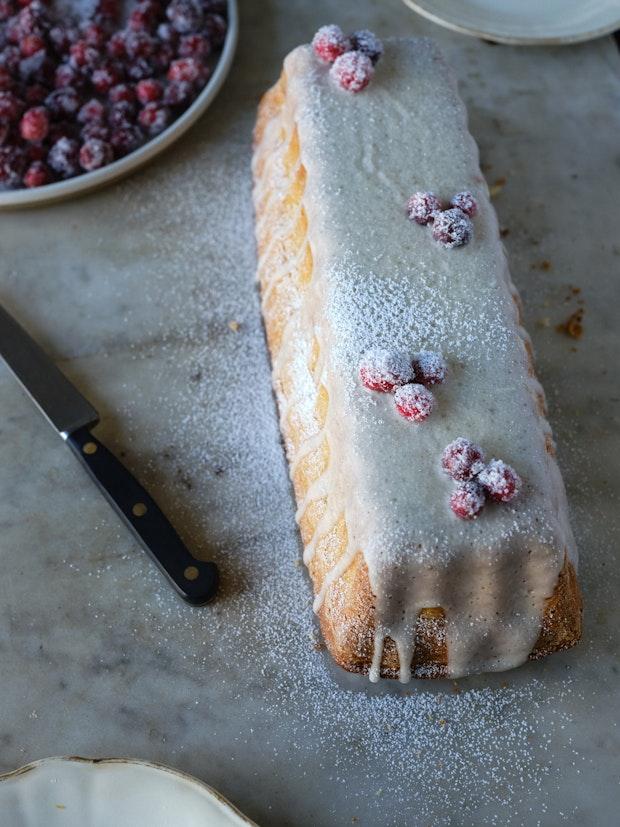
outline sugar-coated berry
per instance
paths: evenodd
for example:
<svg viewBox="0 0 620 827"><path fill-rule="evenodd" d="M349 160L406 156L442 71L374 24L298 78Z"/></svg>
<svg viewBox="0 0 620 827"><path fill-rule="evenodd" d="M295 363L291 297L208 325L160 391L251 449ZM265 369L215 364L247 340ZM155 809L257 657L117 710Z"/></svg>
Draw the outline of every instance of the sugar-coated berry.
<svg viewBox="0 0 620 827"><path fill-rule="evenodd" d="M470 481L459 483L453 492L450 498L450 506L455 515L461 519L466 520L471 520L476 519L484 507L485 501L485 496L484 491L478 483Z"/></svg>
<svg viewBox="0 0 620 827"><path fill-rule="evenodd" d="M522 484L521 479L515 470L510 466L500 460L492 459L479 473L477 477L478 482L482 485L488 497L494 501L503 502L509 502L517 496L520 490Z"/></svg>
<svg viewBox="0 0 620 827"><path fill-rule="evenodd" d="M46 45L45 39L41 35L35 34L26 35L20 42L19 45L22 56L26 57L30 57L40 51L44 50Z"/></svg>
<svg viewBox="0 0 620 827"><path fill-rule="evenodd" d="M0 186L11 188L15 188L20 185L26 162L26 158L20 148L13 146L0 146Z"/></svg>
<svg viewBox="0 0 620 827"><path fill-rule="evenodd" d="M77 115L78 122L84 124L92 122L103 122L106 115L106 111L104 106L98 99L94 98L86 102L80 109Z"/></svg>
<svg viewBox="0 0 620 827"><path fill-rule="evenodd" d="M136 101L136 96L133 86L126 84L118 84L109 90L108 97L112 104L119 103L122 101L132 103Z"/></svg>
<svg viewBox="0 0 620 827"><path fill-rule="evenodd" d="M227 30L227 23L223 14L217 13L210 13L205 16L204 23L204 32L214 48L220 48L225 41Z"/></svg>
<svg viewBox="0 0 620 827"><path fill-rule="evenodd" d="M76 89L70 86L66 86L55 90L49 94L45 101L46 105L55 117L74 116L79 111L81 104L80 96Z"/></svg>
<svg viewBox="0 0 620 827"><path fill-rule="evenodd" d="M460 208L451 208L434 214L432 232L433 238L447 248L453 248L465 245L470 241L473 235L473 225L469 217Z"/></svg>
<svg viewBox="0 0 620 827"><path fill-rule="evenodd" d="M12 91L0 92L0 120L9 123L16 122L20 117L24 109L23 103Z"/></svg>
<svg viewBox="0 0 620 827"><path fill-rule="evenodd" d="M426 225L433 220L434 214L442 210L442 204L438 196L431 192L415 192L408 200L406 209L409 219L421 225Z"/></svg>
<svg viewBox="0 0 620 827"><path fill-rule="evenodd" d="M372 32L368 30L360 30L355 32L351 36L351 48L357 51L361 51L369 57L375 66L383 54L384 49L382 41Z"/></svg>
<svg viewBox="0 0 620 827"><path fill-rule="evenodd" d="M409 356L401 352L382 349L371 349L364 354L359 364L359 375L362 383L368 390L383 392L391 392L397 387L412 382L415 377Z"/></svg>
<svg viewBox="0 0 620 827"><path fill-rule="evenodd" d="M475 477L484 467L484 459L482 449L466 438L459 437L447 446L442 455L441 464L444 471L453 479L457 481L466 481Z"/></svg>
<svg viewBox="0 0 620 827"><path fill-rule="evenodd" d="M477 203L473 195L470 191L463 191L454 195L450 202L452 206L461 209L470 219L476 215L478 208Z"/></svg>
<svg viewBox="0 0 620 827"><path fill-rule="evenodd" d="M332 63L340 56L351 49L351 43L348 37L345 36L340 27L334 24L321 26L315 34L312 41L312 47L315 54L322 61L328 63Z"/></svg>
<svg viewBox="0 0 620 827"><path fill-rule="evenodd" d="M98 169L110 163L113 159L113 150L110 144L97 138L90 138L81 146L79 154L79 162L81 167L87 171Z"/></svg>
<svg viewBox="0 0 620 827"><path fill-rule="evenodd" d="M92 72L91 79L92 84L97 91L101 94L106 94L115 86L119 84L122 79L122 74L118 67L110 63L106 63L101 65Z"/></svg>
<svg viewBox="0 0 620 827"><path fill-rule="evenodd" d="M433 385L442 383L445 379L447 370L446 362L441 354L433 351L423 351L416 354L413 360L413 366L417 382L427 385Z"/></svg>
<svg viewBox="0 0 620 827"><path fill-rule="evenodd" d="M30 164L23 177L23 183L25 187L32 188L42 186L50 182L52 179L51 173L49 169L43 161L39 160Z"/></svg>
<svg viewBox="0 0 620 827"><path fill-rule="evenodd" d="M163 95L163 86L159 81L149 77L138 82L136 86L136 95L141 104L145 105L145 104L159 100Z"/></svg>
<svg viewBox="0 0 620 827"><path fill-rule="evenodd" d="M122 126L112 129L110 133L110 143L114 150L117 157L127 154L140 146L145 141L141 132L135 125L127 124Z"/></svg>
<svg viewBox="0 0 620 827"><path fill-rule="evenodd" d="M159 134L170 123L170 112L167 107L163 106L158 102L152 102L146 104L140 112L138 118L139 123L148 135L153 136Z"/></svg>
<svg viewBox="0 0 620 827"><path fill-rule="evenodd" d="M404 418L417 422L423 422L429 417L433 410L435 405L435 399L430 390L420 384L415 383L411 383L399 387L395 390L394 397L397 410Z"/></svg>
<svg viewBox="0 0 620 827"><path fill-rule="evenodd" d="M108 123L113 128L120 128L135 122L135 116L136 110L134 104L128 101L121 101L111 106L108 113Z"/></svg>
<svg viewBox="0 0 620 827"><path fill-rule="evenodd" d="M27 141L39 142L44 140L48 133L49 129L49 114L47 109L41 105L27 110L22 117L20 124L20 135Z"/></svg>
<svg viewBox="0 0 620 827"><path fill-rule="evenodd" d="M92 138L96 138L100 140L108 142L110 138L110 128L103 123L95 121L91 121L86 123L80 131L80 137L83 142L85 142Z"/></svg>
<svg viewBox="0 0 620 827"><path fill-rule="evenodd" d="M182 37L178 46L178 53L179 57L194 57L202 61L206 60L211 51L211 45L209 40L201 34L190 34Z"/></svg>
<svg viewBox="0 0 620 827"><path fill-rule="evenodd" d="M172 0L166 10L166 15L172 26L178 33L185 34L200 30L204 19L203 9L199 0Z"/></svg>
<svg viewBox="0 0 620 827"><path fill-rule="evenodd" d="M167 106L179 108L184 106L192 100L194 92L193 91L194 88L192 84L186 81L170 81L167 85L164 92L163 101Z"/></svg>
<svg viewBox="0 0 620 827"><path fill-rule="evenodd" d="M65 136L54 143L49 152L47 160L50 167L62 177L67 178L76 175L79 169L79 146L77 141Z"/></svg>
<svg viewBox="0 0 620 827"><path fill-rule="evenodd" d="M204 74L205 67L200 61L192 57L175 59L171 64L167 74L168 80L173 81L184 81L192 83L197 82Z"/></svg>
<svg viewBox="0 0 620 827"><path fill-rule="evenodd" d="M374 73L374 67L370 58L366 55L359 51L349 51L339 56L334 62L330 70L330 76L335 83L341 88L349 92L357 93L363 90L369 83Z"/></svg>

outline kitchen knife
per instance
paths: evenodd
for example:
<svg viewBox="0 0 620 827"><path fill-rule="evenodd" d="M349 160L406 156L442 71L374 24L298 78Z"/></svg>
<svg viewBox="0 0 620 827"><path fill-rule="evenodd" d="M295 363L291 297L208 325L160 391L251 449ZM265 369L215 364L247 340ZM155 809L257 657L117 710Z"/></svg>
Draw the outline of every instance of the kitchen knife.
<svg viewBox="0 0 620 827"><path fill-rule="evenodd" d="M96 410L80 393L9 313L0 304L0 353L15 376L55 429L70 447L128 527L183 598L193 605L203 605L215 596L218 584L218 571L215 563L198 560L191 555L170 523L152 498L116 457L90 432L100 420Z"/></svg>

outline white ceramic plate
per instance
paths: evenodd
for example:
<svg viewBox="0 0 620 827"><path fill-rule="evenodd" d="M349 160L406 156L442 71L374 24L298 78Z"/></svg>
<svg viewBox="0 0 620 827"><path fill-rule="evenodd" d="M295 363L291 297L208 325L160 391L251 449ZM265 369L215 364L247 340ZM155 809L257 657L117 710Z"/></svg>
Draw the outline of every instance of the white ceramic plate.
<svg viewBox="0 0 620 827"><path fill-rule="evenodd" d="M218 93L231 67L236 47L238 34L238 13L236 0L228 0L228 31L222 51L209 81L189 108L164 131L141 147L128 155L101 169L64 181L50 184L39 188L4 191L0 191L0 209L10 209L41 205L55 201L62 200L108 184L128 174L151 160L185 133L206 110Z"/></svg>
<svg viewBox="0 0 620 827"><path fill-rule="evenodd" d="M620 5L618 0L403 0L412 9L436 23L459 32L502 43L526 45L554 45L574 43L599 37L620 28Z"/></svg>
<svg viewBox="0 0 620 827"><path fill-rule="evenodd" d="M165 766L129 759L48 758L25 766L0 778L0 823L5 827L125 827L253 827L257 827L214 790L196 779Z"/></svg>

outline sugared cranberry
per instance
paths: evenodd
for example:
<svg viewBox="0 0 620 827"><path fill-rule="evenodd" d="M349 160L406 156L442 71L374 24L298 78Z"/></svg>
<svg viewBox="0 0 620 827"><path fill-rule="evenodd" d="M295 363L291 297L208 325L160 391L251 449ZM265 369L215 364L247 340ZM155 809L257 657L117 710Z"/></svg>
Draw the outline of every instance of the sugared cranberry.
<svg viewBox="0 0 620 827"><path fill-rule="evenodd" d="M179 38L178 32L174 29L170 23L161 23L157 28L156 33L159 40L166 43L176 44Z"/></svg>
<svg viewBox="0 0 620 827"><path fill-rule="evenodd" d="M139 147L143 142L143 138L139 129L131 124L112 130L110 134L110 142L113 147L117 158L125 155Z"/></svg>
<svg viewBox="0 0 620 827"><path fill-rule="evenodd" d="M79 169L79 146L76 140L66 137L62 137L53 144L48 155L48 165L63 178L68 178L76 175Z"/></svg>
<svg viewBox="0 0 620 827"><path fill-rule="evenodd" d="M37 34L26 35L20 42L19 45L22 56L26 57L30 57L36 53L44 49L46 45L45 40L43 37Z"/></svg>
<svg viewBox="0 0 620 827"><path fill-rule="evenodd" d="M39 106L27 110L22 117L20 124L20 133L24 140L35 142L43 141L49 132L49 116L48 111L45 107Z"/></svg>
<svg viewBox="0 0 620 827"><path fill-rule="evenodd" d="M92 46L99 50L103 49L107 39L106 32L102 26L92 21L86 21L81 28L81 33L83 40L85 40L87 44Z"/></svg>
<svg viewBox="0 0 620 827"><path fill-rule="evenodd" d="M186 105L192 100L194 93L193 85L185 81L180 82L169 82L165 88L163 100L164 104L173 107L182 107Z"/></svg>
<svg viewBox="0 0 620 827"><path fill-rule="evenodd" d="M442 455L441 464L444 471L453 479L457 481L466 481L475 477L484 467L483 454L481 448L465 438L459 437L447 446Z"/></svg>
<svg viewBox="0 0 620 827"><path fill-rule="evenodd" d="M155 73L156 69L154 58L153 56L147 58L143 57L137 58L131 61L127 68L127 74L130 79L136 82L149 77Z"/></svg>
<svg viewBox="0 0 620 827"><path fill-rule="evenodd" d="M81 104L80 96L75 88L69 86L57 89L50 93L46 99L46 104L54 116L59 117L75 115L79 109Z"/></svg>
<svg viewBox="0 0 620 827"><path fill-rule="evenodd" d="M98 169L110 163L113 159L113 150L110 144L102 140L95 138L91 138L82 145L79 154L79 162L81 167L87 171Z"/></svg>
<svg viewBox="0 0 620 827"><path fill-rule="evenodd" d="M136 94L139 101L144 105L159 100L163 95L163 88L160 82L152 78L141 80L136 86Z"/></svg>
<svg viewBox="0 0 620 827"><path fill-rule="evenodd" d="M337 58L330 69L330 76L339 87L349 92L357 93L363 90L369 83L374 72L374 68L371 59L361 52L349 51Z"/></svg>
<svg viewBox="0 0 620 827"><path fill-rule="evenodd" d="M77 121L84 124L92 122L102 122L105 118L106 111L104 106L98 99L94 98L85 103L80 109L77 115Z"/></svg>
<svg viewBox="0 0 620 827"><path fill-rule="evenodd" d="M488 497L494 501L503 502L508 502L515 498L519 492L521 487L521 479L517 473L513 468L502 461L494 459L483 468L478 475L477 480L483 487Z"/></svg>
<svg viewBox="0 0 620 827"><path fill-rule="evenodd" d="M394 394L394 398L397 410L404 418L417 422L424 422L430 415L435 405L435 399L431 391L420 384L414 383L410 383L397 388Z"/></svg>
<svg viewBox="0 0 620 827"><path fill-rule="evenodd" d="M139 2L130 14L128 22L128 27L135 31L151 31L155 26L159 11L157 5L149 0L143 0Z"/></svg>
<svg viewBox="0 0 620 827"><path fill-rule="evenodd" d="M450 203L454 207L458 208L468 216L471 218L475 216L478 208L477 203L473 195L470 191L465 191L457 193L452 199Z"/></svg>
<svg viewBox="0 0 620 827"><path fill-rule="evenodd" d="M124 32L121 31L114 33L108 41L106 46L106 50L109 56L115 59L122 59L127 57L126 40L126 36Z"/></svg>
<svg viewBox="0 0 620 827"><path fill-rule="evenodd" d="M55 72L54 85L57 88L61 88L69 86L77 87L79 85L81 77L78 71L68 63L58 66Z"/></svg>
<svg viewBox="0 0 620 827"><path fill-rule="evenodd" d="M382 41L372 32L368 30L360 30L355 32L351 36L351 48L357 51L361 51L369 57L375 66L383 54L384 49Z"/></svg>
<svg viewBox="0 0 620 827"><path fill-rule="evenodd" d="M333 63L338 57L351 49L351 41L344 34L339 26L331 24L320 27L315 34L312 41L312 48L316 56L325 63Z"/></svg>
<svg viewBox="0 0 620 827"><path fill-rule="evenodd" d="M132 103L136 100L136 96L133 87L127 84L119 84L110 89L108 97L111 103L127 102Z"/></svg>
<svg viewBox="0 0 620 827"><path fill-rule="evenodd" d="M19 50L16 46L7 46L2 51L0 58L0 63L13 75L17 73L21 58L21 54Z"/></svg>
<svg viewBox="0 0 620 827"><path fill-rule="evenodd" d="M138 119L140 125L148 135L153 136L158 134L167 126L170 121L170 112L166 107L161 105L157 102L152 102L146 104L139 114Z"/></svg>
<svg viewBox="0 0 620 827"><path fill-rule="evenodd" d="M194 83L198 81L204 73L205 66L193 57L178 59L172 62L167 74L168 80L173 81L184 81Z"/></svg>
<svg viewBox="0 0 620 827"><path fill-rule="evenodd" d="M439 198L433 192L415 192L409 199L407 203L407 214L409 219L421 225L426 225L433 220L434 215L442 209L442 204Z"/></svg>
<svg viewBox="0 0 620 827"><path fill-rule="evenodd" d="M51 172L45 163L39 160L30 164L23 177L23 183L25 187L32 188L42 186L48 183L52 180Z"/></svg>
<svg viewBox="0 0 620 827"><path fill-rule="evenodd" d="M473 225L470 219L463 211L458 208L452 208L435 214L433 222L432 232L433 238L445 247L450 249L465 245L470 241L473 235Z"/></svg>
<svg viewBox="0 0 620 827"><path fill-rule="evenodd" d="M417 353L413 360L413 365L416 381L426 385L433 385L442 383L445 380L447 367L444 358L440 353L429 351L424 351Z"/></svg>
<svg viewBox="0 0 620 827"><path fill-rule="evenodd" d="M15 4L10 0L0 0L0 22L4 22L6 21L15 14L16 10Z"/></svg>
<svg viewBox="0 0 620 827"><path fill-rule="evenodd" d="M181 34L185 34L199 30L204 22L204 15L202 6L199 0L172 0L166 10L166 15L171 24L176 31Z"/></svg>
<svg viewBox="0 0 620 827"><path fill-rule="evenodd" d="M49 39L55 50L60 55L64 55L68 53L71 45L76 42L79 38L78 32L75 28L62 25L55 25L50 30L48 35Z"/></svg>
<svg viewBox="0 0 620 827"><path fill-rule="evenodd" d="M201 61L205 61L211 51L211 45L208 39L199 34L190 34L182 37L179 43L178 50L178 54L180 58L189 57L193 57Z"/></svg>
<svg viewBox="0 0 620 827"><path fill-rule="evenodd" d="M101 59L101 55L98 49L87 43L85 39L81 39L70 46L70 64L76 68L95 67Z"/></svg>
<svg viewBox="0 0 620 827"><path fill-rule="evenodd" d="M129 31L125 38L125 46L128 56L133 59L144 57L148 57L152 55L156 49L156 41L148 33L139 31Z"/></svg>
<svg viewBox="0 0 620 827"><path fill-rule="evenodd" d="M121 101L111 106L108 115L108 120L109 124L113 129L127 126L135 122L135 105L128 101Z"/></svg>
<svg viewBox="0 0 620 827"><path fill-rule="evenodd" d="M83 142L85 142L92 138L94 138L108 142L110 137L110 129L102 123L96 121L92 121L86 123L80 132L80 137Z"/></svg>
<svg viewBox="0 0 620 827"><path fill-rule="evenodd" d="M450 506L455 515L461 519L466 520L472 520L478 517L484 507L485 501L485 497L484 492L481 486L475 482L469 481L460 483L455 489L450 498Z"/></svg>
<svg viewBox="0 0 620 827"><path fill-rule="evenodd" d="M391 392L397 387L412 382L415 377L410 358L404 353L382 349L371 349L364 354L359 364L359 375L362 383L368 390L383 392Z"/></svg>
<svg viewBox="0 0 620 827"><path fill-rule="evenodd" d="M106 63L95 69L92 74L91 81L95 89L101 94L105 94L110 91L113 87L119 84L122 79L121 71L114 65L110 63Z"/></svg>
<svg viewBox="0 0 620 827"><path fill-rule="evenodd" d="M8 145L4 146L0 146L0 185L9 188L15 188L20 185L26 163L26 159L22 150L15 146Z"/></svg>
<svg viewBox="0 0 620 827"><path fill-rule="evenodd" d="M0 119L9 123L14 123L19 119L24 109L24 104L12 91L4 91L0 93Z"/></svg>
<svg viewBox="0 0 620 827"><path fill-rule="evenodd" d="M227 22L224 16L219 13L210 13L205 16L203 29L205 35L209 40L213 48L217 49L221 47L225 41L227 30Z"/></svg>

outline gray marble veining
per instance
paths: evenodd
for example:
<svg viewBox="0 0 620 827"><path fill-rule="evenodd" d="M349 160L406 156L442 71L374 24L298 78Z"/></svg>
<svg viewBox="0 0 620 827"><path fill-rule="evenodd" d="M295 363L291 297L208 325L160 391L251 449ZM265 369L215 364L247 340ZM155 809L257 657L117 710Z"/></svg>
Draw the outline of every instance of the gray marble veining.
<svg viewBox="0 0 620 827"><path fill-rule="evenodd" d="M612 39L556 50L497 47L449 33L417 18L399 2L340 4L242 1L240 49L230 77L213 107L191 132L152 166L107 190L55 207L0 216L0 299L28 326L103 414L99 434L153 490L197 554L217 558L225 575L221 599L200 613L177 602L65 448L2 366L0 370L0 771L53 754L128 755L170 763L207 780L262 825L330 825L522 824L612 824L617 817L618 781L618 497L620 490L617 302L620 248L616 230L620 156L619 58ZM410 716L411 733L392 733L383 710L391 703L413 704L400 687L371 690L323 665L316 692L312 674L299 681L295 673L325 656L285 642L312 630L308 587L297 564L292 501L280 447L254 285L249 170L251 132L258 96L275 78L287 50L334 17L346 28L368 25L380 34L430 34L438 39L456 70L505 236L514 280L521 291L557 441L582 557L581 576L587 608L584 641L577 649L507 675L459 682L461 705L451 702L453 686L409 688L454 717L425 740L407 776L397 762L405 739L419 737L427 724ZM371 749L345 720L327 737L320 724L332 714L324 700L338 698L362 724L374 714L394 752ZM555 330L584 301L584 337L577 342ZM513 705L498 715L495 700L477 708L465 698L486 687L495 699L510 691ZM279 574L269 568L271 549L292 549ZM260 486L247 470L252 462L261 466ZM275 614L287 634L272 633ZM496 725L497 747L487 734Z"/></svg>

